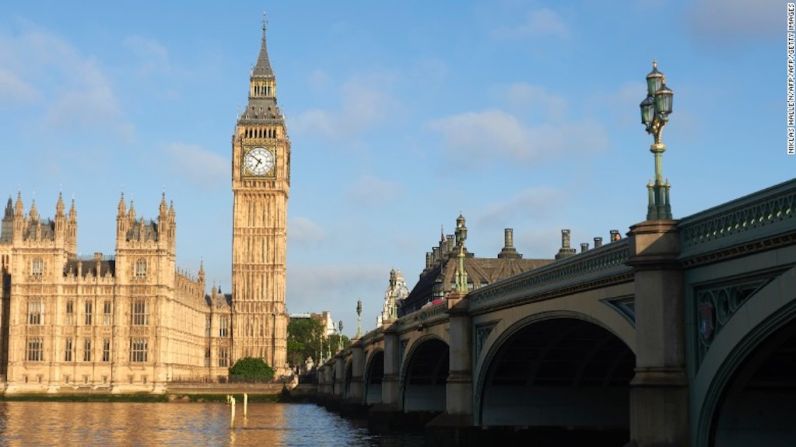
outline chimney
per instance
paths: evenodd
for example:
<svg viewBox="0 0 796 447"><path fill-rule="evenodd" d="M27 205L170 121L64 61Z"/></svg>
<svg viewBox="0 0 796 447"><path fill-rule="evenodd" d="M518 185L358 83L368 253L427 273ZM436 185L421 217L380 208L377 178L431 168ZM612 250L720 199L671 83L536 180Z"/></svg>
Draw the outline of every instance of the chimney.
<svg viewBox="0 0 796 447"><path fill-rule="evenodd" d="M621 240L621 235L619 231L615 229L611 230L610 231L610 238L611 242L613 242Z"/></svg>
<svg viewBox="0 0 796 447"><path fill-rule="evenodd" d="M455 247L455 242L454 235L451 234L446 236L447 246L447 252L449 253L453 251Z"/></svg>
<svg viewBox="0 0 796 447"><path fill-rule="evenodd" d="M570 247L570 229L562 229L561 232L562 241L562 245L555 257L556 260L568 257L576 254L576 250Z"/></svg>
<svg viewBox="0 0 796 447"><path fill-rule="evenodd" d="M431 267L432 263L432 256L431 252L426 252L425 259L425 268L428 269Z"/></svg>
<svg viewBox="0 0 796 447"><path fill-rule="evenodd" d="M595 249L601 247L602 245L602 237L594 237L594 247Z"/></svg>
<svg viewBox="0 0 796 447"><path fill-rule="evenodd" d="M589 247L589 244L587 243L581 243L580 246L581 250L580 252L582 253L588 251Z"/></svg>
<svg viewBox="0 0 796 447"><path fill-rule="evenodd" d="M508 248L512 248L514 247L513 242L513 229L511 228L507 228L505 229L504 230L504 247Z"/></svg>
<svg viewBox="0 0 796 447"><path fill-rule="evenodd" d="M498 254L498 258L514 258L518 259L522 258L522 255L516 251L513 242L513 228L504 228L504 247L500 250L502 251Z"/></svg>

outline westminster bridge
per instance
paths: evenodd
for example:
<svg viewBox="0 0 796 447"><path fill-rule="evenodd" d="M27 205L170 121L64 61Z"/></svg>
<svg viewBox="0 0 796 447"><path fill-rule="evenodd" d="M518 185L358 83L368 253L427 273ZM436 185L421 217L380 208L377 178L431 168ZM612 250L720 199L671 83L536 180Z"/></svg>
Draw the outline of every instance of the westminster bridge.
<svg viewBox="0 0 796 447"><path fill-rule="evenodd" d="M628 237L466 293L449 295L441 304L423 308L368 332L319 368L319 397L333 407L365 410L371 425L399 425L406 417L422 421L429 430L438 429L458 434L460 444L507 432L553 433L556 440L584 433L587 439L615 445L659 446L794 445L796 438L796 250L796 180L792 180L678 220L648 220L629 227Z"/></svg>

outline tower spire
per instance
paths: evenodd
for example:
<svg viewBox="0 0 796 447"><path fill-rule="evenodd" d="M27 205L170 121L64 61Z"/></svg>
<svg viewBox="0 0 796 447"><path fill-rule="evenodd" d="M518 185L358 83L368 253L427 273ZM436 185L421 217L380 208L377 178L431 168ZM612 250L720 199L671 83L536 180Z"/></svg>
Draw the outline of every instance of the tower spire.
<svg viewBox="0 0 796 447"><path fill-rule="evenodd" d="M256 64L252 73L252 77L273 77L274 75L271 66L267 50L266 32L267 26L267 22L265 12L263 14L261 47Z"/></svg>

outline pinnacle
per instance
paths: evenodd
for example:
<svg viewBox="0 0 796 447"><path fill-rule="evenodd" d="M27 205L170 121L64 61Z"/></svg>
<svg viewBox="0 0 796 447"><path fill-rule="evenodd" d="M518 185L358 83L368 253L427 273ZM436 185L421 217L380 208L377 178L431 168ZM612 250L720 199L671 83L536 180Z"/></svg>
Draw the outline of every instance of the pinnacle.
<svg viewBox="0 0 796 447"><path fill-rule="evenodd" d="M252 77L273 77L274 75L270 62L267 49L266 34L265 26L263 26L261 46L257 61L252 73Z"/></svg>

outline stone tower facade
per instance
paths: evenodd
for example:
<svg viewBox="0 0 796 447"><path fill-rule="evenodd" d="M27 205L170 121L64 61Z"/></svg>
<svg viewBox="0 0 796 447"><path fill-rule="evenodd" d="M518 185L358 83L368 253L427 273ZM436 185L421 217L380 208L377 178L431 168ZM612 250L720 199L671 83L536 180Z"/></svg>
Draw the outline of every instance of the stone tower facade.
<svg viewBox="0 0 796 447"><path fill-rule="evenodd" d="M278 372L284 372L286 364L287 316L285 306L286 242L287 205L290 181L290 144L283 116L277 104L275 76L271 67L267 51L265 26L263 26L261 46L256 64L251 74L247 106L238 119L232 141L233 237L232 278L233 348L232 361L248 356L262 358Z"/></svg>

